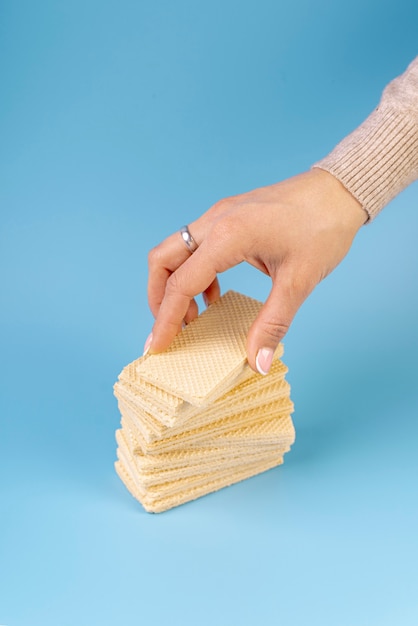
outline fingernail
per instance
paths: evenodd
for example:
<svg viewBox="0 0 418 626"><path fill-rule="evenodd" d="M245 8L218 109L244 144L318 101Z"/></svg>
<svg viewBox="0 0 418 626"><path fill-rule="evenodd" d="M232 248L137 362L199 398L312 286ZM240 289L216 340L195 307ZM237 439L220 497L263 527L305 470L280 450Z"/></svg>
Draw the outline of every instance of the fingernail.
<svg viewBox="0 0 418 626"><path fill-rule="evenodd" d="M152 341L152 333L150 333L145 342L143 350L143 356L146 356L150 348Z"/></svg>
<svg viewBox="0 0 418 626"><path fill-rule="evenodd" d="M204 303L206 307L206 309L209 305L209 301L207 296L206 293L203 292L202 296Z"/></svg>
<svg viewBox="0 0 418 626"><path fill-rule="evenodd" d="M259 373L263 375L267 375L271 367L274 353L273 349L269 348L261 348L258 352L256 358L256 367Z"/></svg>

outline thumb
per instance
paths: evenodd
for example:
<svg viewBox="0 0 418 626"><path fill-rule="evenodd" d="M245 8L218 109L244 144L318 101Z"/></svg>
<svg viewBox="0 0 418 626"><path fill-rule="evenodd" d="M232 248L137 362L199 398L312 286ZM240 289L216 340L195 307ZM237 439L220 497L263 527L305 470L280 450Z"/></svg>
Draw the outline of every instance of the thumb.
<svg viewBox="0 0 418 626"><path fill-rule="evenodd" d="M288 330L298 309L311 291L311 288L297 280L292 279L290 271L277 276L274 282L270 293L249 331L247 339L247 353L250 366L261 374L266 375L270 369L276 349Z"/></svg>

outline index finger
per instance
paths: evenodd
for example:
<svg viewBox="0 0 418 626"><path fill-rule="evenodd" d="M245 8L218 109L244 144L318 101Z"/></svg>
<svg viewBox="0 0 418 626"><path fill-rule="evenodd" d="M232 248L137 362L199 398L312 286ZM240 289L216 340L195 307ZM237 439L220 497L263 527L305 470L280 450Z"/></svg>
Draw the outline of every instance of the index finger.
<svg viewBox="0 0 418 626"><path fill-rule="evenodd" d="M193 254L173 272L166 282L165 293L160 305L153 329L150 352L160 352L166 349L175 337L188 310L191 300L197 295L207 290L217 277L216 253L205 240Z"/></svg>
<svg viewBox="0 0 418 626"><path fill-rule="evenodd" d="M161 243L150 251L148 258L148 265L149 269L148 278L148 302L152 313L156 318L161 304L164 297L167 281L174 271L190 257L190 253L180 240L180 236L178 232L171 235Z"/></svg>

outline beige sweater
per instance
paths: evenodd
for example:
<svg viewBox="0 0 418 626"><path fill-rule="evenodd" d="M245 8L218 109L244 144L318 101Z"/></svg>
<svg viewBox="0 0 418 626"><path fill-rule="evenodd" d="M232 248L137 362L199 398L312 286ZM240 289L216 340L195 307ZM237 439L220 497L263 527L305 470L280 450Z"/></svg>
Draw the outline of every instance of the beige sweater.
<svg viewBox="0 0 418 626"><path fill-rule="evenodd" d="M406 187L418 178L418 56L409 66L405 72L388 84L383 93L378 107L357 129L340 142L328 156L313 165L331 173L346 187L361 204L368 214L370 219L374 218L384 206Z"/></svg>

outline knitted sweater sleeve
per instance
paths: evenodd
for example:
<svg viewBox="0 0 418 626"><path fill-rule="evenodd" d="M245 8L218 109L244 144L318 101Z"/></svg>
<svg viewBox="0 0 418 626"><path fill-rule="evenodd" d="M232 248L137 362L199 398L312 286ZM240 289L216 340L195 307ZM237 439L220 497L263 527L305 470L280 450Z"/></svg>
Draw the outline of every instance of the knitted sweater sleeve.
<svg viewBox="0 0 418 626"><path fill-rule="evenodd" d="M388 84L383 92L379 105L361 125L338 144L327 157L312 165L333 174L360 203L368 214L370 221L399 193L411 183L418 178L418 56L409 66L405 72Z"/></svg>

